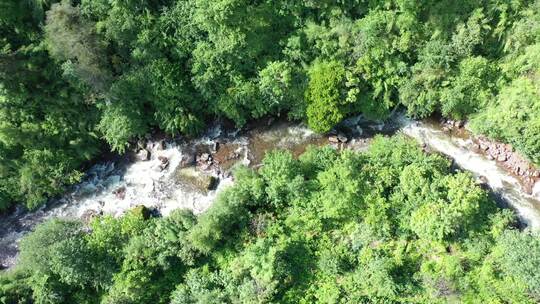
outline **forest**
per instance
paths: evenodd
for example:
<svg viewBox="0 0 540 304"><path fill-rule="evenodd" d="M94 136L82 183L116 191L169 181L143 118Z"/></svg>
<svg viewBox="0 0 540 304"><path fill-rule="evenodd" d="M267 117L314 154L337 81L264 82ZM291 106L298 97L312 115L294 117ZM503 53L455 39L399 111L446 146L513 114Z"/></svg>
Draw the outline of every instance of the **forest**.
<svg viewBox="0 0 540 304"><path fill-rule="evenodd" d="M511 145L531 162L540 165L540 0L298 0L0 0L0 213L19 205L33 211L81 180L85 169L104 153L125 153L142 137L156 130L174 136L197 137L210 122L223 118L239 127L261 117L281 117L304 122L317 133L326 133L345 118L359 114L382 121L398 110L418 120L435 115L467 122L473 132ZM14 271L0 272L0 303L535 303L540 301L540 238L537 233L518 229L513 212L498 207L467 173L452 171L449 161L435 154L429 155L399 135L393 139L378 138L367 153L337 152L328 148L312 148L296 160L287 150L268 153L260 169L237 168L234 183L201 217L181 209L169 217L155 218L140 208L121 218L99 217L88 227L79 221L55 219L43 224L21 242L20 263Z"/></svg>
<svg viewBox="0 0 540 304"><path fill-rule="evenodd" d="M207 123L219 117L233 121L238 126L264 116L282 116L305 121L317 132L326 132L347 116L362 113L368 117L383 119L398 108L406 108L410 116L420 118L436 113L456 119L468 119L473 131L510 144L533 162L540 163L540 104L539 100L540 38L540 1L467 0L463 1L363 0L320 1L170 0L82 0L78 1L2 0L0 6L0 210L19 202L33 210L81 178L83 167L105 151L124 152L136 139L156 129L175 135L196 136Z"/></svg>
<svg viewBox="0 0 540 304"><path fill-rule="evenodd" d="M296 160L289 151L275 151L266 155L261 168L257 171L240 166L235 173L236 183L222 192L210 209L198 217L186 210L177 210L167 217L152 217L140 207L119 218L108 216L95 218L87 229L80 221L56 219L46 222L22 241L18 268L0 278L0 303L168 303L175 304L198 303L536 303L540 298L540 237L535 233L515 229L515 219L511 211L499 208L467 173L451 171L449 160L436 154L428 155L403 136L391 138L377 137L367 153L339 152L329 147L311 148Z"/></svg>

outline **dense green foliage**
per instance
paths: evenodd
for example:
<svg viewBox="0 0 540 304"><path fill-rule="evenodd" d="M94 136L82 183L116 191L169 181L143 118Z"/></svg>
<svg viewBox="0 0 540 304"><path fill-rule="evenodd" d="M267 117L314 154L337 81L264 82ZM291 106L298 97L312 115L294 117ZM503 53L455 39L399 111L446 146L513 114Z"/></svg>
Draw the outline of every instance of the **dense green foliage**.
<svg viewBox="0 0 540 304"><path fill-rule="evenodd" d="M178 210L163 218L148 218L140 207L120 218L105 216L94 219L87 229L80 222L53 220L41 225L21 242L21 259L16 269L0 277L0 303L183 303L534 303L540 301L540 239L537 234L512 229L513 213L498 208L467 173L451 171L449 161L437 154L427 155L419 147L402 137L389 138L377 137L367 153L337 152L329 147L311 148L297 159L284 150L268 153L258 172L243 167L235 172L236 183L224 191L208 211L197 217L185 210Z"/></svg>
<svg viewBox="0 0 540 304"><path fill-rule="evenodd" d="M0 180L0 210L18 201L33 209L63 190L63 186L76 182L85 163L109 145L112 150L122 152L135 140L155 128L174 134L195 135L203 129L206 122L217 116L228 118L240 126L249 120L268 115L286 115L292 119L306 120L315 131L326 132L346 116L361 113L374 118L384 118L401 104L414 117L425 117L435 112L457 119L471 119L475 131L509 143L535 162L540 163L540 103L538 74L540 63L540 0L471 0L459 1L361 0L339 1L151 0L27 0L2 0L0 4Z"/></svg>

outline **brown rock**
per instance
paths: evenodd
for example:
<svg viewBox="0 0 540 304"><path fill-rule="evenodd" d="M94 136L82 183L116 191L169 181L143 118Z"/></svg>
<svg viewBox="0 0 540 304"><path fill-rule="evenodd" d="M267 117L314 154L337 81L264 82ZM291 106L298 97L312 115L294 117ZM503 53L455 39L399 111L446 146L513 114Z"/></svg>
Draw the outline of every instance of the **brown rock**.
<svg viewBox="0 0 540 304"><path fill-rule="evenodd" d="M534 185L535 184L535 180L529 177L525 177L524 179L524 183L523 187L524 191L528 194L532 194Z"/></svg>
<svg viewBox="0 0 540 304"><path fill-rule="evenodd" d="M167 157L163 156L158 156L158 158L160 162L159 168L162 170L165 170L169 165L169 159Z"/></svg>
<svg viewBox="0 0 540 304"><path fill-rule="evenodd" d="M123 186L116 189L112 192L117 198L122 200L125 199L126 190L127 189Z"/></svg>
<svg viewBox="0 0 540 304"><path fill-rule="evenodd" d="M231 151L228 155L225 160L230 160L237 159L241 156L240 155L239 153L235 151Z"/></svg>

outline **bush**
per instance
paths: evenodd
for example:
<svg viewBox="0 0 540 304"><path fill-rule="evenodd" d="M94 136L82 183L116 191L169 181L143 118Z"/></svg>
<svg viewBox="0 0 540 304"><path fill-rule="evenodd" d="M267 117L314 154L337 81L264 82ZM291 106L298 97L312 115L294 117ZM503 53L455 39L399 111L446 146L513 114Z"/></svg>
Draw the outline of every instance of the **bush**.
<svg viewBox="0 0 540 304"><path fill-rule="evenodd" d="M310 128L318 132L327 132L335 125L343 120L349 112L349 107L345 97L345 68L342 63L335 61L315 61L309 71L309 81L305 96L307 103L307 117Z"/></svg>

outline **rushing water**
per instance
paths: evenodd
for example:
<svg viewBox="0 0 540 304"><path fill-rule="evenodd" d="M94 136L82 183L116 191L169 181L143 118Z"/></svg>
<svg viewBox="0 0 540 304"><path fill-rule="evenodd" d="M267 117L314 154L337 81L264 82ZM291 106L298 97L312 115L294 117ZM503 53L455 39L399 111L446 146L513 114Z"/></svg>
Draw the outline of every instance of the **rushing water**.
<svg viewBox="0 0 540 304"><path fill-rule="evenodd" d="M464 134L454 135L450 132L441 130L438 124L428 121L421 122L408 120L402 117L403 128L400 130L405 134L434 150L450 157L459 168L471 172L476 178L485 180L493 192L500 200L505 205L515 210L521 222L532 229L540 229L540 196L538 190L533 191L533 195L529 195L522 191L521 186L517 178L510 174L495 161L489 159L485 156L474 151L473 147L474 143L468 134Z"/></svg>
<svg viewBox="0 0 540 304"><path fill-rule="evenodd" d="M210 129L205 136L200 139L186 142L178 141L170 141L163 147L157 144L149 144L150 159L146 161L111 161L98 164L87 171L84 180L79 184L73 187L61 198L53 200L40 210L32 212L20 210L8 216L0 217L0 266L9 267L15 264L18 241L37 224L49 218L85 218L92 214L109 214L118 216L137 205L144 205L153 209L165 216L176 208L188 208L199 214L207 209L220 191L234 182L227 171L238 163L255 167L260 163L266 151L278 148L291 150L295 155L301 154L309 144L320 145L328 144L328 139L314 133L303 125L278 121L269 126L262 124L248 131L225 132L218 126ZM540 227L540 203L531 196L522 192L518 181L492 161L470 149L472 141L465 136L455 136L441 130L436 124L412 121L398 115L391 123L372 122L366 121L359 117L351 118L344 123L353 137L346 146L358 150L366 149L373 134L392 134L398 130L435 150L453 158L459 167L472 173L478 178L483 177L498 196L518 213L523 223L536 229ZM184 170L182 163L188 154L211 151L217 142L221 143L213 155L214 159L219 161L219 170L204 171L193 167L189 168L193 174L211 175L220 181L215 190L208 190L195 187L179 171ZM160 167L163 157L167 159L168 165L163 171ZM536 189L540 198L540 185Z"/></svg>
<svg viewBox="0 0 540 304"><path fill-rule="evenodd" d="M156 142L147 144L147 148L150 152L150 160L129 161L124 159L115 162L111 161L97 164L87 171L82 182L72 187L60 198L52 200L38 211L28 212L20 209L11 215L0 217L0 268L15 265L18 249L18 241L36 225L50 218L79 218L84 219L96 214L107 214L118 216L138 205L144 205L166 216L174 209L187 208L197 214L206 210L221 190L232 184L232 179L227 171L237 164L257 166L267 150L278 148L291 150L297 155L303 152L308 144L322 144L323 138L302 125L282 122L277 122L270 126L264 125L242 133L238 131L224 132L220 126L213 127L201 139L184 142L180 141L169 141L162 146ZM185 166L181 164L184 159L214 150L216 142L220 142L218 151L213 155L216 160L220 159L219 170L214 167L204 170L194 165ZM212 190L200 187L190 179L213 176L219 182L216 189ZM169 163L165 169L160 168L163 158ZM229 154L234 154L232 158L228 158Z"/></svg>

